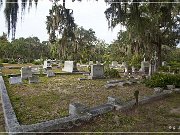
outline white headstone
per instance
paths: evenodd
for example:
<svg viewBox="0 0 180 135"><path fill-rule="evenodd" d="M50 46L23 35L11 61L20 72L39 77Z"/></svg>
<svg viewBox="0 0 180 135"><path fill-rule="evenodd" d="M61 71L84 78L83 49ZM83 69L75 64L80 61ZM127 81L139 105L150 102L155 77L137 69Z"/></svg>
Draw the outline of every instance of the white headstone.
<svg viewBox="0 0 180 135"><path fill-rule="evenodd" d="M29 83L38 83L39 81L39 77L37 76L33 76L28 78L29 79Z"/></svg>
<svg viewBox="0 0 180 135"><path fill-rule="evenodd" d="M9 83L12 84L21 84L22 83L22 79L19 75L19 77L10 77L9 79Z"/></svg>
<svg viewBox="0 0 180 135"><path fill-rule="evenodd" d="M162 66L166 66L167 64L166 60L165 62L164 60L162 63Z"/></svg>
<svg viewBox="0 0 180 135"><path fill-rule="evenodd" d="M51 60L45 60L44 63L43 68L46 69L51 69L52 67L52 65Z"/></svg>
<svg viewBox="0 0 180 135"><path fill-rule="evenodd" d="M65 67L61 70L67 72L72 72L70 73L77 71L76 65L75 65L74 61L65 61L64 66Z"/></svg>
<svg viewBox="0 0 180 135"><path fill-rule="evenodd" d="M21 78L23 79L27 79L28 77L32 77L32 72L30 67L22 67L21 70Z"/></svg>
<svg viewBox="0 0 180 135"><path fill-rule="evenodd" d="M89 61L89 65L93 65L93 61Z"/></svg>
<svg viewBox="0 0 180 135"><path fill-rule="evenodd" d="M56 74L52 71L50 70L48 71L47 72L47 77L54 77L55 75Z"/></svg>
<svg viewBox="0 0 180 135"><path fill-rule="evenodd" d="M40 73L40 71L38 67L32 67L31 69L32 73Z"/></svg>

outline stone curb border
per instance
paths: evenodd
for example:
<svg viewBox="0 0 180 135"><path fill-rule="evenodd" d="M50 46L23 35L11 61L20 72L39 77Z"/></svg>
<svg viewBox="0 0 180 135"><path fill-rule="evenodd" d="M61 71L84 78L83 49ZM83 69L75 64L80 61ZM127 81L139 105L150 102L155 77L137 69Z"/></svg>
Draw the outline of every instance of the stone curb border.
<svg viewBox="0 0 180 135"><path fill-rule="evenodd" d="M80 108L81 112L79 114L78 112L78 108L77 106L73 106L75 109L75 111L73 110L73 115L71 111L71 113L69 116L52 120L47 121L30 125L20 125L18 121L15 113L12 107L7 91L5 86L4 81L2 76L0 76L0 85L1 93L2 103L6 127L5 125L6 131L10 134L15 134L27 132L46 132L55 130L68 129L69 129L75 126L79 126L83 123L88 121L97 116L108 112L113 110L114 109L121 111L127 110L133 108L134 104L135 104L135 100L134 100L127 102L123 102L119 101L119 99L115 97L108 97L108 102L105 104L92 108L91 108L84 110ZM150 102L156 100L161 99L168 96L173 92L169 90L167 90L163 91L163 92L146 97L141 98L139 101L139 105L142 105ZM75 104L70 104L71 107ZM82 105L79 106L81 107ZM72 109L72 108L68 108L71 109Z"/></svg>

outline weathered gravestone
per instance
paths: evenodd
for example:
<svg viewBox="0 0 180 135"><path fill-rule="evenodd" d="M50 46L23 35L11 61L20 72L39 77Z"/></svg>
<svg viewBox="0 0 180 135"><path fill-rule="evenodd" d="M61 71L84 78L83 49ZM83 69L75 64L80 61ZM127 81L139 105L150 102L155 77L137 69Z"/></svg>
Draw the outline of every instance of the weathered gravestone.
<svg viewBox="0 0 180 135"><path fill-rule="evenodd" d="M67 72L72 72L70 73L74 72L78 72L76 64L74 61L65 61L64 66L65 67L61 70Z"/></svg>
<svg viewBox="0 0 180 135"><path fill-rule="evenodd" d="M19 75L19 77L10 77L9 79L9 83L12 84L21 84L22 83L22 79Z"/></svg>
<svg viewBox="0 0 180 135"><path fill-rule="evenodd" d="M93 61L89 61L89 65L93 65Z"/></svg>
<svg viewBox="0 0 180 135"><path fill-rule="evenodd" d="M39 81L39 77L35 75L33 76L28 78L29 80L29 84L32 83L38 83Z"/></svg>
<svg viewBox="0 0 180 135"><path fill-rule="evenodd" d="M40 72L39 68L37 67L32 67L31 70L33 74L39 74Z"/></svg>
<svg viewBox="0 0 180 135"><path fill-rule="evenodd" d="M47 77L54 77L55 75L56 74L52 71L50 70L48 71L47 72Z"/></svg>
<svg viewBox="0 0 180 135"><path fill-rule="evenodd" d="M32 77L32 72L30 67L22 67L21 70L21 78L24 79L28 79L28 77Z"/></svg>
<svg viewBox="0 0 180 135"><path fill-rule="evenodd" d="M45 60L44 63L43 68L47 70L52 69L52 65L51 60Z"/></svg>
<svg viewBox="0 0 180 135"><path fill-rule="evenodd" d="M149 66L149 76L153 76L152 75L155 71L155 67L156 69L155 65L154 65L150 63Z"/></svg>
<svg viewBox="0 0 180 135"><path fill-rule="evenodd" d="M90 76L87 77L90 79L95 79L98 78L96 79L100 78L104 78L104 66L102 65L91 65L91 71Z"/></svg>
<svg viewBox="0 0 180 135"><path fill-rule="evenodd" d="M149 73L149 65L150 65L148 61L142 61L141 64L141 69L140 69L142 73L143 71L143 73L148 75Z"/></svg>
<svg viewBox="0 0 180 135"><path fill-rule="evenodd" d="M162 66L166 66L167 64L166 60L165 62L164 60L162 63Z"/></svg>

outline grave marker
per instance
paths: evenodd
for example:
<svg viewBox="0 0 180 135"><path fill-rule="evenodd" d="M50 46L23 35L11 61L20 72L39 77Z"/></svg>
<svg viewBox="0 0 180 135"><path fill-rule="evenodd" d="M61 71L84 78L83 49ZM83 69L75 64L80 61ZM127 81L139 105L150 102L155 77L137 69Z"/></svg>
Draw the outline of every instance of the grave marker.
<svg viewBox="0 0 180 135"><path fill-rule="evenodd" d="M12 84L21 84L22 83L22 79L19 75L19 77L10 77L9 79L9 83Z"/></svg>
<svg viewBox="0 0 180 135"><path fill-rule="evenodd" d="M87 77L90 79L103 78L104 78L104 66L102 65L91 65L91 71L90 76Z"/></svg>
<svg viewBox="0 0 180 135"><path fill-rule="evenodd" d="M28 78L29 80L29 84L34 83L38 83L39 81L39 77L34 75L34 76Z"/></svg>
<svg viewBox="0 0 180 135"><path fill-rule="evenodd" d="M61 70L67 72L72 72L70 73L74 72L78 72L76 64L74 61L65 61L64 66L65 67Z"/></svg>
<svg viewBox="0 0 180 135"><path fill-rule="evenodd" d="M24 79L28 79L28 77L32 77L32 72L30 67L22 67L21 70L21 78Z"/></svg>
<svg viewBox="0 0 180 135"><path fill-rule="evenodd" d="M52 71L50 70L48 71L47 72L47 77L54 77L55 75L56 74Z"/></svg>

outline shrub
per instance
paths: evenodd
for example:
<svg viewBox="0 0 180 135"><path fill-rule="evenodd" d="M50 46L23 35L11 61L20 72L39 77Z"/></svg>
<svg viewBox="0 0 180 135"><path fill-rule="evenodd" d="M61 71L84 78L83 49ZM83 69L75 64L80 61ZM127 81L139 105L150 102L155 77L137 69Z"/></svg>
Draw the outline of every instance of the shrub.
<svg viewBox="0 0 180 135"><path fill-rule="evenodd" d="M104 73L107 78L113 78L120 77L118 70L114 69L107 68L106 70L105 68L105 73Z"/></svg>
<svg viewBox="0 0 180 135"><path fill-rule="evenodd" d="M32 64L36 65L40 65L41 63L41 61L33 61Z"/></svg>
<svg viewBox="0 0 180 135"><path fill-rule="evenodd" d="M7 62L10 64L17 64L17 62L13 59L12 59Z"/></svg>
<svg viewBox="0 0 180 135"><path fill-rule="evenodd" d="M3 59L2 58L2 63L8 63L9 61L9 59L5 59L7 58Z"/></svg>
<svg viewBox="0 0 180 135"><path fill-rule="evenodd" d="M146 86L153 87L164 87L165 89L166 85L172 85L172 84L176 86L176 87L180 87L180 74L173 74L175 75L171 74L155 73L156 74L152 75L151 79L145 80L145 82Z"/></svg>

